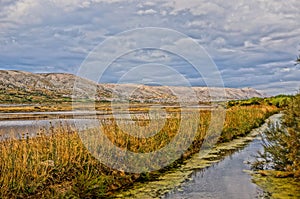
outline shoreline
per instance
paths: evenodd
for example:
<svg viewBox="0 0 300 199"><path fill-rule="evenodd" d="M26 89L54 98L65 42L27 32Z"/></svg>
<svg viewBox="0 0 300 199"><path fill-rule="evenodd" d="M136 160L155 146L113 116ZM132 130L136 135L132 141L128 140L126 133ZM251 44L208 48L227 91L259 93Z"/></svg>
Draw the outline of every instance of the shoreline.
<svg viewBox="0 0 300 199"><path fill-rule="evenodd" d="M159 198L180 185L190 179L190 175L196 170L208 168L212 166L216 163L220 162L229 155L246 146L255 139L256 139L258 135L267 129L268 122L273 120L278 117L283 116L280 112L269 117L265 121L260 127L252 129L250 133L244 137L236 138L228 142L222 143L217 144L210 152L200 158L201 154L197 153L192 155L191 158L184 160L182 164L177 168L172 168L166 171L159 176L157 180L151 181L141 182L137 182L133 183L132 187L127 189L118 191L112 195L112 198L119 198L117 199L126 198Z"/></svg>

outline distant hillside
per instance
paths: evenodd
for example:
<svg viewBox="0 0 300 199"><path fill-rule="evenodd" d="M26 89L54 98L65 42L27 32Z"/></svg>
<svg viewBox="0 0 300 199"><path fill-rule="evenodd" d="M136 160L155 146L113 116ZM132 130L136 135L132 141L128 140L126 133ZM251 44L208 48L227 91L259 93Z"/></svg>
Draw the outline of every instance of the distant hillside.
<svg viewBox="0 0 300 199"><path fill-rule="evenodd" d="M127 84L98 84L92 81L78 77L74 75L70 74L56 73L38 74L20 71L14 71L0 70L0 102L29 102L62 101L71 101L75 81L76 79L76 96L79 98L89 98L89 94L94 92L92 88L97 88L95 99L99 101L110 101L114 99L127 99L139 102L177 102L177 97L172 92L180 93L180 96L185 97L187 101L191 100L188 95L184 95L189 91L189 88L183 87L151 86ZM225 88L226 94L225 100L244 99L255 97L263 97L263 95L251 88L238 89L232 88ZM210 101L209 89L205 87L192 87L193 90L196 94L197 100L203 102ZM213 99L217 100L221 98L220 93L220 88L210 89ZM130 92L129 97L126 97L126 92Z"/></svg>

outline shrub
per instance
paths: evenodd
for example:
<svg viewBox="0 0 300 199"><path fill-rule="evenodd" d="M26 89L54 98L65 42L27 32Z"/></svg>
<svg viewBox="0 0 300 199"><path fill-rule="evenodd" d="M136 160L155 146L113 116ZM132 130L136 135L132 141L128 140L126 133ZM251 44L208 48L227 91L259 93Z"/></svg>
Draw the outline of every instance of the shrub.
<svg viewBox="0 0 300 199"><path fill-rule="evenodd" d="M293 173L294 177L300 178L300 93L291 99L290 103L284 113L283 119L281 124L271 125L269 131L266 132L263 140L264 152L260 153L258 157L259 159L253 164L254 168L259 169L264 169L269 168L281 171L285 171Z"/></svg>

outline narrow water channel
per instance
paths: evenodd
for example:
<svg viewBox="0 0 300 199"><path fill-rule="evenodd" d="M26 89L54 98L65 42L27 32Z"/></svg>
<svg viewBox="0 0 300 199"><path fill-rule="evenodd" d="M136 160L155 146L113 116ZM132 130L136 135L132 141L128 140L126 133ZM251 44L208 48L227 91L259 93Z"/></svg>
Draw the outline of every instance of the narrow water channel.
<svg viewBox="0 0 300 199"><path fill-rule="evenodd" d="M210 199L216 199L220 198L229 199L246 199L261 198L264 194L262 190L256 185L251 182L251 177L245 170L250 170L249 162L253 161L254 157L257 153L258 150L262 150L261 140L255 139L247 146L243 149L234 153L226 158L220 162L215 164L208 168L196 171L191 175L191 180L183 184L181 187L174 190L164 196L163 198L178 199L189 198L193 198L197 199L201 198Z"/></svg>
<svg viewBox="0 0 300 199"><path fill-rule="evenodd" d="M258 151L263 151L262 141L259 135L258 136L245 147L236 151L219 162L214 164L206 169L196 170L191 174L190 180L184 183L163 196L164 199L185 199L189 198L197 199L201 198L210 199L240 199L267 198L268 194L263 192L258 186L251 181L251 177L247 170L250 171L250 163L254 161ZM275 122L279 122L282 115L280 114L270 116L269 121L273 123ZM255 130L262 132L267 128L267 124Z"/></svg>
<svg viewBox="0 0 300 199"><path fill-rule="evenodd" d="M114 196L114 198L143 198L184 199L198 199L202 198L207 199L242 199L267 198L268 194L263 192L256 184L252 183L251 177L248 171L250 170L250 162L254 160L258 151L263 149L261 140L259 134L268 129L268 122L274 123L279 121L282 116L281 114L277 114L270 117L265 124L258 128L252 130L247 137L239 138L227 143L224 143L217 146L204 158L199 157L197 153L190 159L186 160L182 166L174 170L168 172L159 177L157 180L144 183L137 183L132 187L126 190L121 191Z"/></svg>

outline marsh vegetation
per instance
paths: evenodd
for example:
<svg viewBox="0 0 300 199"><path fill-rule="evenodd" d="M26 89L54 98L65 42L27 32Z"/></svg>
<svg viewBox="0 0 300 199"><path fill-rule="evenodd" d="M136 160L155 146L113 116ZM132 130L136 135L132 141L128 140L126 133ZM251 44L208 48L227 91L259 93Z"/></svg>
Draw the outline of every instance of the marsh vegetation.
<svg viewBox="0 0 300 199"><path fill-rule="evenodd" d="M282 121L276 124L269 124L269 129L263 136L263 143L264 151L258 154L257 159L253 164L253 169L257 170L257 174L254 175L254 182L260 186L274 198L279 198L300 197L300 191L299 187L300 183L300 126L300 93L295 96L291 97L288 104L283 112L284 113Z"/></svg>
<svg viewBox="0 0 300 199"><path fill-rule="evenodd" d="M286 175L292 176L300 179L300 94L299 94L289 100L291 101L285 110L282 122L275 125L270 125L270 129L263 138L264 140L264 152L259 154L259 158L254 167L258 169L273 169L278 171L282 171L286 172L285 176Z"/></svg>
<svg viewBox="0 0 300 199"><path fill-rule="evenodd" d="M25 137L20 140L12 138L0 143L0 196L6 198L21 198L28 197L32 198L51 197L70 197L81 198L106 197L118 189L130 186L134 182L154 179L166 170L165 168L158 171L135 174L125 172L112 169L104 165L92 156L85 147L77 131L66 126L52 128L50 132L40 132L36 137L32 138ZM105 133L114 144L122 148L142 153L156 150L167 144L177 133L180 122L180 110L176 111L173 110L169 113L173 116L167 119L162 129L154 136L147 139L138 139L130 136L119 129L116 121L112 119L102 121L102 128ZM219 142L226 142L240 136L246 135L253 128L258 126L269 116L278 110L275 106L267 105L251 105L249 106L236 106L228 108L224 126L220 137ZM185 153L170 165L168 167L174 167L195 153L199 151L210 122L210 110L203 110L199 112L199 124L192 144ZM140 119L136 121L139 125L147 126L149 121ZM189 128L185 128L187 137L191 133ZM196 118L190 117L184 119L193 121Z"/></svg>

